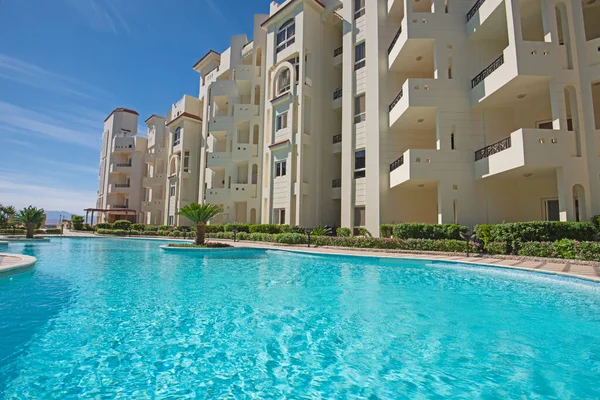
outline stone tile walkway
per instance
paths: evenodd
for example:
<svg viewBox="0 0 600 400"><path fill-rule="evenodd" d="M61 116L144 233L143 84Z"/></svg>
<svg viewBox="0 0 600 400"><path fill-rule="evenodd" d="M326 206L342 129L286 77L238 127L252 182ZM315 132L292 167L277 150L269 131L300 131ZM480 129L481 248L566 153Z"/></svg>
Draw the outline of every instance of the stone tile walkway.
<svg viewBox="0 0 600 400"><path fill-rule="evenodd" d="M326 254L331 254L365 256L398 258L427 259L439 261L448 261L473 264L486 265L537 272L541 272L574 277L600 282L600 263L579 263L567 260L551 259L540 259L534 260L516 256L512 258L501 258L474 256L470 257L454 255L426 254L385 251L369 249L350 249L342 248L295 246L277 245L244 241L231 244L237 247L266 248Z"/></svg>

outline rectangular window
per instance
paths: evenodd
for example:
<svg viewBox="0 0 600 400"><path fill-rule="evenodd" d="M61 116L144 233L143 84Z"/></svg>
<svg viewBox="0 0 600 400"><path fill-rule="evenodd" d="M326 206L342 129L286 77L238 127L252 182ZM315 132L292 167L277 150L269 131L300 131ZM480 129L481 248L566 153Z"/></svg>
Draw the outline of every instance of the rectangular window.
<svg viewBox="0 0 600 400"><path fill-rule="evenodd" d="M356 71L362 68L366 65L366 59L365 61L366 55L365 42L363 42L355 46L355 59L354 70Z"/></svg>
<svg viewBox="0 0 600 400"><path fill-rule="evenodd" d="M354 18L355 20L359 18L365 14L365 0L354 0Z"/></svg>
<svg viewBox="0 0 600 400"><path fill-rule="evenodd" d="M275 163L275 167L276 177L281 177L286 175L287 166L287 162L285 161L279 161Z"/></svg>
<svg viewBox="0 0 600 400"><path fill-rule="evenodd" d="M171 185L170 188L170 195L171 197L175 196L175 185Z"/></svg>
<svg viewBox="0 0 600 400"><path fill-rule="evenodd" d="M287 111L277 115L276 120L276 131L287 128L288 120L288 113Z"/></svg>
<svg viewBox="0 0 600 400"><path fill-rule="evenodd" d="M286 21L279 30L277 34L277 45L276 52L278 53L282 51L287 47L295 43L295 23L294 19Z"/></svg>
<svg viewBox="0 0 600 400"><path fill-rule="evenodd" d="M559 203L558 199L543 199L544 215L544 219L547 221L560 221Z"/></svg>
<svg viewBox="0 0 600 400"><path fill-rule="evenodd" d="M356 207L354 210L354 226L358 226L362 227L366 225L366 212L365 207Z"/></svg>
<svg viewBox="0 0 600 400"><path fill-rule="evenodd" d="M366 151L364 150L359 150L355 152L354 179L363 178L366 176Z"/></svg>
<svg viewBox="0 0 600 400"><path fill-rule="evenodd" d="M169 226L173 226L174 222L174 218L173 216L169 216Z"/></svg>
<svg viewBox="0 0 600 400"><path fill-rule="evenodd" d="M184 157L183 168L184 172L189 172L189 160L190 152L188 151L186 151L184 155Z"/></svg>
<svg viewBox="0 0 600 400"><path fill-rule="evenodd" d="M173 134L173 148L181 143L181 127L178 127Z"/></svg>
<svg viewBox="0 0 600 400"><path fill-rule="evenodd" d="M362 122L366 120L366 98L364 94L361 95L356 97L355 96L354 111L354 123L358 123Z"/></svg>
<svg viewBox="0 0 600 400"><path fill-rule="evenodd" d="M278 88L277 92L279 96L280 95L284 93L289 91L291 87L291 75L290 70L286 67L280 74L278 78L278 83L277 81Z"/></svg>
<svg viewBox="0 0 600 400"><path fill-rule="evenodd" d="M274 209L273 212L273 223L276 224L285 224L285 209L281 208L283 209Z"/></svg>

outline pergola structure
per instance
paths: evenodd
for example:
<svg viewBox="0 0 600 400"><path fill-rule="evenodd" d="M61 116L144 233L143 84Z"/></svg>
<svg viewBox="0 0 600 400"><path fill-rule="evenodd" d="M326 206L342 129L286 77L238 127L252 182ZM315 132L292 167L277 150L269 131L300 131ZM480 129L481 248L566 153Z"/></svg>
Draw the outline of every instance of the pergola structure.
<svg viewBox="0 0 600 400"><path fill-rule="evenodd" d="M85 222L87 225L88 221L88 217L91 211L91 221L89 222L93 223L94 219L94 213L96 212L110 215L111 214L125 214L126 217L132 213L135 217L137 214L136 210L128 209L105 209L93 208L84 209L85 213L86 211Z"/></svg>

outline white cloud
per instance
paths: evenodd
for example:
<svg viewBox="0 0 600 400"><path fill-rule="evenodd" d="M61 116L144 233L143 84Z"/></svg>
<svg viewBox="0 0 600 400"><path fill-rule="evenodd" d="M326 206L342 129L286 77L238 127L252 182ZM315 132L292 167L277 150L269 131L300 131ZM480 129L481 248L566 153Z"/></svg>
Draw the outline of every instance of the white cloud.
<svg viewBox="0 0 600 400"><path fill-rule="evenodd" d="M116 35L121 28L128 33L132 32L122 15L120 9L122 9L125 3L113 0L67 0L69 4L77 10L81 16L85 18L92 28L103 30L110 29Z"/></svg>
<svg viewBox="0 0 600 400"><path fill-rule="evenodd" d="M23 108L6 102L0 101L0 135L4 127L13 132L18 130L21 137L31 134L38 136L44 136L52 139L56 141L65 142L96 149L100 149L101 135L101 127L102 121L97 122L98 128L96 132L92 131L91 127L82 126L75 120L70 120L58 119L48 115L32 110Z"/></svg>
<svg viewBox="0 0 600 400"><path fill-rule="evenodd" d="M0 171L0 203L14 206L18 209L31 205L43 208L47 210L65 210L72 213L81 214L83 209L95 206L96 198L96 192L87 190L78 191L68 187L61 187L57 184L53 183L48 183L47 177L42 180L46 183L42 183L40 177L34 178L30 175L19 175L6 171Z"/></svg>
<svg viewBox="0 0 600 400"><path fill-rule="evenodd" d="M99 96L104 97L112 97L110 93L104 89L98 88L85 82L47 70L35 64L13 57L0 53L0 77L9 80L38 89L53 91L73 95L90 99L94 99Z"/></svg>

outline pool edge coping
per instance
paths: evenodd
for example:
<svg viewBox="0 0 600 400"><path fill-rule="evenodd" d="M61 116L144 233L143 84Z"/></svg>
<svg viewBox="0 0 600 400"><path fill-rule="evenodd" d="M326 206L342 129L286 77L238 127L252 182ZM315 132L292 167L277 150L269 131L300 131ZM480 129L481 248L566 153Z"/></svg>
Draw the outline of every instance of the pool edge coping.
<svg viewBox="0 0 600 400"><path fill-rule="evenodd" d="M21 254L4 253L0 253L0 277L16 274L20 273L25 272L31 269L37 261L37 258ZM17 261L9 264L5 263L5 258L17 259Z"/></svg>

